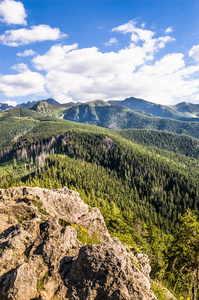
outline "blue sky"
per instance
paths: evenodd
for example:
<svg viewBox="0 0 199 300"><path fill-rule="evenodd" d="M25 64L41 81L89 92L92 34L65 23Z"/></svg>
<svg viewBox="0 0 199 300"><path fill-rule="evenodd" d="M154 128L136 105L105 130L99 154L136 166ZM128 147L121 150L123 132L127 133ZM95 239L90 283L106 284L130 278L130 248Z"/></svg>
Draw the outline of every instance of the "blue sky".
<svg viewBox="0 0 199 300"><path fill-rule="evenodd" d="M109 100L114 99L119 100L132 96L162 104L172 104L183 101L199 103L199 0L72 0L1 0L0 8L0 102L12 101L19 103L51 97L63 103L73 101L89 101L99 99Z"/></svg>

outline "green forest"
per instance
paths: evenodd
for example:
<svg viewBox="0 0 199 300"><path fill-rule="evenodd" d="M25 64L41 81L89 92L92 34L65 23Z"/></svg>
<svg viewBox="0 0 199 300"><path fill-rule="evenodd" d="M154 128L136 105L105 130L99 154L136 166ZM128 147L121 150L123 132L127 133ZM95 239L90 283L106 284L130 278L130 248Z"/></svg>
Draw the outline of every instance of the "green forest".
<svg viewBox="0 0 199 300"><path fill-rule="evenodd" d="M112 236L116 236L124 243L129 246L129 251L146 253L149 255L152 268L151 277L157 283L168 288L177 297L184 297L184 299L197 299L199 292L199 265L198 261L199 241L199 224L198 220L199 194L198 181L199 177L198 140L188 136L161 131L141 129L114 130L42 116L36 112L29 113L28 109L22 110L1 114L0 130L2 137L0 144L0 187L4 188L21 185L36 186L52 189L59 188L66 186L79 192L83 200L91 206L95 206L99 208L105 219L106 224Z"/></svg>

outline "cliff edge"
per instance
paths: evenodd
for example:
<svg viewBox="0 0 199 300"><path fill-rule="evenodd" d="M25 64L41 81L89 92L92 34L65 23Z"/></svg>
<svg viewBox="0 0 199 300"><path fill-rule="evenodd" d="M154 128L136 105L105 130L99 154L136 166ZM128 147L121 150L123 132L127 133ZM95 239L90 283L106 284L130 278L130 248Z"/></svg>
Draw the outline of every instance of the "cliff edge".
<svg viewBox="0 0 199 300"><path fill-rule="evenodd" d="M65 188L54 190L49 190L36 187L18 187L5 190L0 188L0 300L19 300L59 300L63 299L78 300L122 299L145 300L157 300L150 288L149 274L150 268L147 255L140 254L136 256L125 246L116 238L111 238L100 211L96 208L92 208L83 202L78 193ZM86 239L95 241L95 244L82 245Z"/></svg>

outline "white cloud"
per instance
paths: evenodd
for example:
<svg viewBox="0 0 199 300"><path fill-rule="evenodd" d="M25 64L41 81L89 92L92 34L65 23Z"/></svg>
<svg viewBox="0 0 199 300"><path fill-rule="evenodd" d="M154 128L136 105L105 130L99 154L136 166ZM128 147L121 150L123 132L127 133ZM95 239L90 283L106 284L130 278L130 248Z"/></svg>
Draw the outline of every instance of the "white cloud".
<svg viewBox="0 0 199 300"><path fill-rule="evenodd" d="M24 28L16 30L11 30L5 31L5 33L4 34L0 36L0 42L5 45L16 47L22 45L26 45L31 43L44 41L49 40L55 41L59 39L67 36L66 34L62 34L58 28L51 28L50 26L46 25L39 25L37 26L33 26L29 29Z"/></svg>
<svg viewBox="0 0 199 300"><path fill-rule="evenodd" d="M32 60L37 70L41 70L46 71L47 88L49 92L55 96L59 101L63 100L67 101L76 100L74 101L91 100L101 98L107 99L109 97L111 88L114 91L118 87L112 87L118 76L122 77L122 74L129 74L140 64L144 63L146 57L145 52L138 48L132 49L123 49L117 53L111 52L101 53L96 47L80 49L74 49L68 52L68 46L55 45L45 55L36 57Z"/></svg>
<svg viewBox="0 0 199 300"><path fill-rule="evenodd" d="M115 38L110 38L110 40L106 43L105 44L106 46L110 46L114 44L118 45L118 40Z"/></svg>
<svg viewBox="0 0 199 300"><path fill-rule="evenodd" d="M8 97L15 97L26 96L32 94L36 94L45 93L45 78L40 74L39 73L30 71L27 66L23 64L19 64L19 65L14 66L14 69L19 71L19 74L15 75L10 75L0 76L0 90Z"/></svg>
<svg viewBox="0 0 199 300"><path fill-rule="evenodd" d="M11 67L14 71L15 70L21 73L22 72L24 72L28 70L28 66L26 64L22 63L14 65Z"/></svg>
<svg viewBox="0 0 199 300"><path fill-rule="evenodd" d="M116 52L108 52L102 53L97 47L78 49L77 44L68 46L56 45L52 47L45 55L35 57L32 61L37 70L41 70L46 72L47 90L60 101L68 99L76 101L91 100L99 98L108 99L122 99L131 95L138 95L138 90L133 81L138 71L136 70L153 61L155 52L158 51L169 42L175 40L169 36L154 38L155 33L144 29L137 28L133 22L129 22L112 30L124 33L131 32L131 37L129 46ZM143 41L142 46L134 42L135 38L132 38L134 34L138 40ZM145 90L145 85L141 88ZM141 89L138 89L140 94Z"/></svg>
<svg viewBox="0 0 199 300"><path fill-rule="evenodd" d="M199 61L199 45L195 45L197 46L193 46L189 52L189 57L193 57L196 61Z"/></svg>
<svg viewBox="0 0 199 300"><path fill-rule="evenodd" d="M2 103L7 104L9 104L7 105L14 106L14 108L17 104L17 102L15 101L8 100Z"/></svg>
<svg viewBox="0 0 199 300"><path fill-rule="evenodd" d="M146 50L146 52L155 52L157 49L164 48L168 42L175 41L175 39L169 36L157 38L154 38L155 32L148 30L144 29L145 24L142 23L142 28L138 28L136 25L137 23L133 20L125 24L119 26L112 29L113 32L119 32L124 34L129 33L131 34L131 42L137 45L139 41L143 42L143 45Z"/></svg>
<svg viewBox="0 0 199 300"><path fill-rule="evenodd" d="M16 54L17 56L22 57L32 56L37 55L37 52L36 52L31 49L27 50L23 51L25 52L20 52Z"/></svg>
<svg viewBox="0 0 199 300"><path fill-rule="evenodd" d="M157 48L158 48L160 49L165 47L167 45L165 44L171 42L175 41L175 38L168 36L163 36L165 37L161 37L156 39L157 43Z"/></svg>
<svg viewBox="0 0 199 300"><path fill-rule="evenodd" d="M97 99L123 99L130 96L133 96L159 103L169 104L178 101L184 101L192 99L194 96L199 95L199 81L196 76L199 71L199 66L193 65L186 66L185 56L181 53L172 53L165 55L160 59L156 59L156 52L161 58L161 50L166 44L174 41L174 38L168 35L161 37L154 32L137 27L135 23L132 21L116 28L112 29L123 34L130 33L129 45L126 47L116 52L108 51L104 53L95 47L79 49L77 44L67 45L58 44L51 47L50 50L43 55L38 55L32 59L33 66L36 68L37 72L32 72L23 64L19 64L12 67L19 72L19 74L0 77L0 88L7 96L12 97L17 94L17 86L19 86L18 93L27 95L33 93L38 93L45 92L45 88L48 93L60 102L73 101L87 101ZM45 78L38 72L46 73Z"/></svg>
<svg viewBox="0 0 199 300"><path fill-rule="evenodd" d="M166 34L173 32L173 29L171 25L170 27L168 27L165 31Z"/></svg>
<svg viewBox="0 0 199 300"><path fill-rule="evenodd" d="M113 32L118 32L126 34L127 33L131 33L131 40L134 42L138 42L136 41L141 40L147 42L145 41L152 39L155 33L151 31L139 28L136 27L136 22L132 20L125 24L119 26L112 29ZM137 36L138 40L135 41L135 36Z"/></svg>
<svg viewBox="0 0 199 300"><path fill-rule="evenodd" d="M55 70L72 74L83 74L88 77L94 77L101 76L102 73L106 76L123 72L131 72L138 66L143 64L147 60L151 59L151 57L145 53L145 50L139 47L133 47L120 50L118 53L112 52L108 52L104 53L100 52L98 48L95 47L79 49L75 49L76 45L75 45L72 51L68 51L68 46L55 45L44 55L35 57L32 61L34 65L37 70L51 71Z"/></svg>
<svg viewBox="0 0 199 300"><path fill-rule="evenodd" d="M27 24L25 19L26 19L27 16L22 2L11 0L3 0L0 4L0 21L8 24L25 25Z"/></svg>

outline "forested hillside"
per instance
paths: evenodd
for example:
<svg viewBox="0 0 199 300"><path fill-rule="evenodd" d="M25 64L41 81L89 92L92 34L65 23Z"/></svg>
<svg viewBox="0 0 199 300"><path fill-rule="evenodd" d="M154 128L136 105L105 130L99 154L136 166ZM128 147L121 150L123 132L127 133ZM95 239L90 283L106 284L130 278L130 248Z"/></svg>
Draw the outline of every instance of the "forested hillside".
<svg viewBox="0 0 199 300"><path fill-rule="evenodd" d="M149 146L156 148L174 152L178 154L182 154L191 157L195 158L199 158L199 140L185 135L180 135L167 132L163 131L151 130L145 130L130 129L126 130L119 130L114 132L128 140L135 142L141 145Z"/></svg>
<svg viewBox="0 0 199 300"><path fill-rule="evenodd" d="M72 107L66 110L64 114L64 119L81 123L90 124L112 129L128 129L132 128L143 129L149 129L160 130L180 134L184 134L189 135L196 138L199 138L199 124L198 119L188 119L184 121L175 120L170 118L162 118L153 116L150 114L144 113L141 111L130 111L128 108L117 105L105 106L95 106L88 104L79 104Z"/></svg>
<svg viewBox="0 0 199 300"><path fill-rule="evenodd" d="M188 297L190 288L196 284L196 264L194 253L189 267L180 272L185 260L180 255L180 247L186 247L186 238L180 242L180 233L188 221L190 225L198 226L197 219L199 203L199 194L198 181L199 177L198 140L184 135L173 134L163 131L133 129L125 130L114 130L62 120L51 117L46 117L33 110L17 108L0 114L1 141L0 146L0 166L1 176L0 185L5 188L22 184L50 188L59 188L63 186L78 190L85 202L90 205L99 207L104 217L111 234L120 238L125 243L133 248L135 252L141 251L149 254L152 266L152 275L155 280L160 280L178 295L183 295ZM104 110L103 101L97 107L95 102L92 107ZM107 105L115 112L119 107ZM108 117L104 113L104 121L108 123ZM189 237L191 233L184 232L185 237ZM178 273L180 274L177 282L175 278ZM90 107L89 113L94 113ZM180 264L175 264L177 258ZM196 210L196 216L192 212ZM178 241L174 245L172 241ZM196 237L192 239L197 242ZM175 250L175 245L179 248Z"/></svg>

